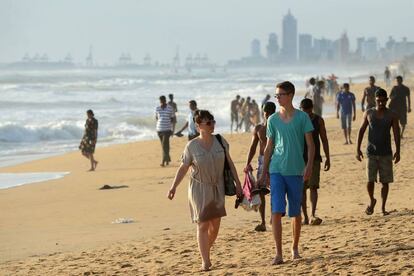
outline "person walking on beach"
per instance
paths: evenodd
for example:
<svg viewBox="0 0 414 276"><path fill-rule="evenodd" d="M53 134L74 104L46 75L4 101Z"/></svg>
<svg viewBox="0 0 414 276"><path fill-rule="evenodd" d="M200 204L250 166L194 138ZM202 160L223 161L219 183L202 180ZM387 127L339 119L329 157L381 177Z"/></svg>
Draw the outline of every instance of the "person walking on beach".
<svg viewBox="0 0 414 276"><path fill-rule="evenodd" d="M168 105L171 106L174 112L174 116L172 124L172 133L176 132L175 131L175 128L177 121L176 115L178 111L177 105L174 101L174 95L172 94L170 94L168 95L169 99Z"/></svg>
<svg viewBox="0 0 414 276"><path fill-rule="evenodd" d="M276 97L280 106L280 111L269 117L267 124L267 142L264 154L264 160L263 171L270 173L270 179L272 222L273 234L276 247L276 255L273 261L275 265L283 263L282 246L282 231L281 218L286 214L286 204L285 197L287 197L289 207L288 213L292 220L292 226L293 242L291 250L293 260L300 258L298 246L299 242L301 226L301 206L304 184L303 182L309 179L312 172L314 157L314 145L312 135L313 127L308 115L304 112L294 108L292 103L296 89L292 83L286 81L276 85ZM303 158L304 146L304 140L306 140L308 151L308 161L306 165ZM264 173L259 180L259 186L266 181L267 173Z"/></svg>
<svg viewBox="0 0 414 276"><path fill-rule="evenodd" d="M386 85L387 89L391 84L391 73L388 67L388 66L385 67L384 76L384 81Z"/></svg>
<svg viewBox="0 0 414 276"><path fill-rule="evenodd" d="M94 112L91 110L87 110L86 115L87 115L87 119L85 123L85 128L83 137L80 143L79 149L81 150L83 156L84 156L89 160L90 160L91 167L88 171L93 171L97 168L98 161L94 159L94 154L97 141L98 133L98 121L94 116Z"/></svg>
<svg viewBox="0 0 414 276"><path fill-rule="evenodd" d="M235 122L236 129L235 127L234 131L238 131L239 127L239 118L240 100L240 95L236 95L236 97L231 103L231 133L233 130L233 125Z"/></svg>
<svg viewBox="0 0 414 276"><path fill-rule="evenodd" d="M340 117L341 122L341 126L343 130L345 139L345 144L352 144L351 137L351 129L352 121L355 121L356 117L356 112L355 97L354 93L350 92L348 83L344 83L343 88L344 90L337 95L336 103L337 116L338 120ZM341 112L339 116L339 111Z"/></svg>
<svg viewBox="0 0 414 276"><path fill-rule="evenodd" d="M363 96L361 102L361 108L363 113L366 109L369 109L376 106L375 99L375 93L379 88L379 87L375 85L375 81L376 81L374 76L370 76L369 79L369 86L364 89ZM366 101L366 107L365 104L365 99Z"/></svg>
<svg viewBox="0 0 414 276"><path fill-rule="evenodd" d="M324 166L324 171L328 171L330 168L330 160L329 145L325 125L323 118L313 113L313 102L309 99L303 99L300 104L301 110L308 114L314 129L312 133L315 149L314 161L311 176L309 180L305 181L304 186L302 204L302 209L304 216L303 224L320 225L323 220L316 216L316 210L318 198L318 192L320 180L320 173L322 158L320 151L320 139L322 142L323 148L326 158ZM311 220L309 221L307 210L307 189L310 189L311 213ZM307 145L305 144L303 157L306 164L308 160Z"/></svg>
<svg viewBox="0 0 414 276"><path fill-rule="evenodd" d="M157 133L161 143L162 147L162 161L160 166L164 167L165 165L169 165L169 162L171 162L170 153L169 155L170 147L170 143L169 141L172 134L173 123L175 115L172 107L166 103L166 97L161 95L159 99L160 101L160 106L156 107L155 113L155 117L157 121L156 127Z"/></svg>
<svg viewBox="0 0 414 276"><path fill-rule="evenodd" d="M260 108L261 119L263 123L265 121L264 112L263 107L264 109L265 104L270 100L271 97L268 93L263 100L262 100Z"/></svg>
<svg viewBox="0 0 414 276"><path fill-rule="evenodd" d="M258 125L260 122L260 110L258 105L255 100L252 100L250 112L250 124L254 126Z"/></svg>
<svg viewBox="0 0 414 276"><path fill-rule="evenodd" d="M224 178L223 174L225 158L226 156L231 170L236 182L236 192L240 198L242 194L241 184L235 167L229 153L229 145L225 139L221 136L221 143L213 133L215 128L215 122L214 117L208 110L198 110L195 115L195 119L196 125L200 132L200 136L188 142L184 150L181 163L167 196L171 201L174 197L178 186L181 182L191 166L191 178L188 193L192 221L197 224L197 237L199 249L202 260L202 271L209 271L212 265L210 257L210 252L219 232L221 217L226 216L225 203L225 199Z"/></svg>
<svg viewBox="0 0 414 276"><path fill-rule="evenodd" d="M259 146L258 166L257 171L257 179L260 179L264 172L263 167L264 150L266 145L267 140L266 133L267 121L270 116L275 113L276 109L276 105L272 102L269 101L264 104L263 111L265 120L263 124L259 124L255 126L253 133L246 164L245 171L251 169L251 162L256 152L257 146L258 144ZM261 232L266 231L265 214L265 207L266 203L265 199L265 195L269 192L267 187L269 182L270 181L266 181L266 183L262 183L262 187L256 187L260 190L260 194L261 204L259 210L261 218L261 223L255 227L255 230Z"/></svg>
<svg viewBox="0 0 414 276"><path fill-rule="evenodd" d="M243 122L244 124L244 132L249 132L250 130L250 119L251 101L250 103L251 98L248 96L245 101L241 103L241 108L240 106L241 113L241 117L242 119L239 125L239 128L242 129Z"/></svg>
<svg viewBox="0 0 414 276"><path fill-rule="evenodd" d="M393 183L393 166L392 161L396 164L400 161L400 132L398 120L398 115L385 106L388 100L387 93L383 88L376 91L376 107L366 110L363 121L358 134L358 139L356 157L358 161L362 161L363 155L360 149L367 126L369 128L368 133L367 156L367 176L368 178L367 189L370 200L370 202L365 211L367 215L372 215L377 201L374 197L374 185L377 180L377 174L379 174L379 180L382 184L381 196L382 198L382 211L383 215L389 215L385 207L388 195L389 187L389 183ZM392 127L395 145L395 152L393 156L392 152L390 131Z"/></svg>
<svg viewBox="0 0 414 276"><path fill-rule="evenodd" d="M397 85L392 88L390 95L390 101L389 108L395 112L399 116L399 120L401 127L401 140L403 136L407 122L407 113L411 112L410 90L407 86L403 85L403 76L397 76L396 79Z"/></svg>
<svg viewBox="0 0 414 276"><path fill-rule="evenodd" d="M180 136L182 136L182 131L184 131L187 127L188 129L188 139L189 141L199 136L199 133L196 127L194 119L194 115L197 110L197 104L195 100L190 100L189 103L190 112L188 113L187 120L185 124L175 135Z"/></svg>

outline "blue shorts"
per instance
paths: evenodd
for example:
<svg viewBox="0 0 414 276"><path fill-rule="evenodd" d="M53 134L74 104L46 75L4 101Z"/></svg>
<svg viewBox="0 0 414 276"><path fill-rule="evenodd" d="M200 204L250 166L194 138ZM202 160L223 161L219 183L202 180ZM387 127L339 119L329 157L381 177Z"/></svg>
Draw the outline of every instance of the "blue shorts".
<svg viewBox="0 0 414 276"><path fill-rule="evenodd" d="M288 213L289 217L295 217L301 215L301 204L302 200L304 183L303 182L303 176L283 176L279 173L270 173L271 205L272 213L282 213L284 216L286 212L286 196L287 194L288 206Z"/></svg>

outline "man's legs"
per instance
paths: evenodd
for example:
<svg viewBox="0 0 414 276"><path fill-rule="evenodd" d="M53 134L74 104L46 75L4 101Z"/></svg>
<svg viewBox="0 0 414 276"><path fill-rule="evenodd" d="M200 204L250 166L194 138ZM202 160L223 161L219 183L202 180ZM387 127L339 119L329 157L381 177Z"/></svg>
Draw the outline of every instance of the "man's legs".
<svg viewBox="0 0 414 276"><path fill-rule="evenodd" d="M170 161L171 161L169 153L170 149L170 142L169 142L171 134L171 131L167 131L165 132L164 133L162 142L163 152L163 162L165 162L167 166Z"/></svg>
<svg viewBox="0 0 414 276"><path fill-rule="evenodd" d="M402 140L403 136L405 130L406 124L401 124L401 132L400 137Z"/></svg>
<svg viewBox="0 0 414 276"><path fill-rule="evenodd" d="M347 115L343 113L341 113L340 118L341 122L341 126L343 130L345 140L345 144L348 144L348 139L347 134L348 136L347 128L346 119Z"/></svg>
<svg viewBox="0 0 414 276"><path fill-rule="evenodd" d="M282 213L272 213L272 226L273 236L275 241L276 251L276 255L274 259L272 264L276 265L281 264L283 263L282 244L282 227L281 223Z"/></svg>
<svg viewBox="0 0 414 276"><path fill-rule="evenodd" d="M303 192L302 205L302 209L304 217L303 223L304 225L308 225L309 224L309 220L307 210L307 189L305 188L304 187Z"/></svg>
<svg viewBox="0 0 414 276"><path fill-rule="evenodd" d="M315 188L310 188L310 197L312 213L312 217L316 218L315 217L317 216L315 216L317 204L318 198L318 190Z"/></svg>
<svg viewBox="0 0 414 276"><path fill-rule="evenodd" d="M389 183L382 183L381 195L382 199L382 211L383 215L387 215L390 213L385 210L385 207L388 195L389 189Z"/></svg>
<svg viewBox="0 0 414 276"><path fill-rule="evenodd" d="M265 221L265 205L266 207L265 195L262 193L260 193L261 204L259 208L259 210L261 218L261 225L266 226Z"/></svg>
<svg viewBox="0 0 414 276"><path fill-rule="evenodd" d="M301 227L301 216L299 213L299 215L293 218L292 219L292 234L293 242L291 250L292 255L292 259L296 259L301 258L299 254L298 246L299 242Z"/></svg>
<svg viewBox="0 0 414 276"><path fill-rule="evenodd" d="M271 215L272 230L275 243L276 251L276 255L274 259L272 264L277 265L283 263L282 244L282 232L281 217L285 214L286 210L286 185L285 180L283 176L277 173L271 173L270 176L271 203L272 217ZM299 209L300 212L300 206Z"/></svg>
<svg viewBox="0 0 414 276"><path fill-rule="evenodd" d="M374 188L375 183L373 182L368 182L367 185L367 189L370 200L370 204L367 208L366 212L369 216L370 215L374 212L374 208L376 203L376 199L374 197Z"/></svg>
<svg viewBox="0 0 414 276"><path fill-rule="evenodd" d="M301 208L302 198L304 186L303 180L303 176L285 176L286 187L288 202L288 207L289 207L288 211L289 215L292 219L292 235L293 241L291 249L292 256L292 260L300 258L298 246L299 242L301 227Z"/></svg>

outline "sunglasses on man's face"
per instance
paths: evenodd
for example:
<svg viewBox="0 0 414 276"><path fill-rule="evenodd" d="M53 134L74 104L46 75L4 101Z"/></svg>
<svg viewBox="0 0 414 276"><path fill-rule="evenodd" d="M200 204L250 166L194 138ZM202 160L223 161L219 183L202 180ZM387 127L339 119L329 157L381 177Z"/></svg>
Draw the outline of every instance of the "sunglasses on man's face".
<svg viewBox="0 0 414 276"><path fill-rule="evenodd" d="M210 120L212 121L202 122L199 124L203 124L209 126L213 125L217 122L214 120Z"/></svg>
<svg viewBox="0 0 414 276"><path fill-rule="evenodd" d="M291 93L275 93L274 97L275 95L275 98L280 98L280 97L285 95L289 95Z"/></svg>

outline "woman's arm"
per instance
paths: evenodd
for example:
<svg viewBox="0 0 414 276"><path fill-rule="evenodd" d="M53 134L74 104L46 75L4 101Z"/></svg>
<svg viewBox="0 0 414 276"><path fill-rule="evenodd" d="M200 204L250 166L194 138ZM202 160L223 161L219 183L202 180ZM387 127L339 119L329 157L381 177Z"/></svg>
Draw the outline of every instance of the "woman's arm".
<svg viewBox="0 0 414 276"><path fill-rule="evenodd" d="M171 200L173 199L175 195L176 189L183 179L187 172L190 166L183 163L182 162L179 168L176 173L175 178L171 187L169 191L168 192L167 197Z"/></svg>

